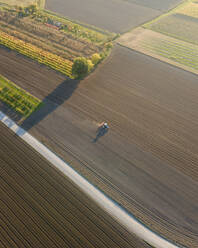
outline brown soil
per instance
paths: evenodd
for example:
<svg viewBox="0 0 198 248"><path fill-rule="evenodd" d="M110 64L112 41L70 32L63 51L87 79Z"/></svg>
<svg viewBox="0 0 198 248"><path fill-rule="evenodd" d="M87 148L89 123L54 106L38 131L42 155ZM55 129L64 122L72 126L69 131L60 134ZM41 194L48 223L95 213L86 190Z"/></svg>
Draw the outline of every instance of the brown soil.
<svg viewBox="0 0 198 248"><path fill-rule="evenodd" d="M18 247L23 248L53 247L92 248L113 247L120 248L124 247L129 248L135 248L150 247L129 233L101 209L72 183L43 158L24 143L2 124L0 124L0 202L1 200L0 209L1 222L0 235L0 246L7 248L14 248Z"/></svg>
<svg viewBox="0 0 198 248"><path fill-rule="evenodd" d="M197 76L142 54L117 46L108 60L97 68L95 72L81 82L67 80L62 76L20 56L6 50L0 49L0 73L44 100L45 104L43 108L30 117L23 125L29 131L71 164L76 169L126 208L147 225L167 238L189 247L198 247L198 217L197 212L198 204L197 200L198 190L198 134L198 91ZM110 125L110 131L94 143L93 141L96 136L97 123L106 120Z"/></svg>
<svg viewBox="0 0 198 248"><path fill-rule="evenodd" d="M165 0L167 1L161 0L157 0L159 1L153 0L123 0L121 1L126 1L131 3L135 3L139 5L145 6L150 8L164 11L168 11L167 10L172 8L179 4L179 3L183 1L179 0Z"/></svg>
<svg viewBox="0 0 198 248"><path fill-rule="evenodd" d="M55 1L51 0L46 0L46 9L53 11L70 18L76 20L102 28L112 32L118 33L122 33L127 31L132 28L138 26L143 23L150 20L159 15L161 12L157 10L133 3L129 3L128 1L112 0L99 0L101 1L93 0L84 0L82 5L81 0L75 0L71 1L59 0Z"/></svg>

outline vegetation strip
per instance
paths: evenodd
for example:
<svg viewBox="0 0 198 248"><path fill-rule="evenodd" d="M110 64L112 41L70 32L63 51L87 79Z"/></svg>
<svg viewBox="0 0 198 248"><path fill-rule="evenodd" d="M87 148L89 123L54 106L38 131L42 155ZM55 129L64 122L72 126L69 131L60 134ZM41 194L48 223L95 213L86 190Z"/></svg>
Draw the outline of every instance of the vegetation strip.
<svg viewBox="0 0 198 248"><path fill-rule="evenodd" d="M0 32L0 44L5 46L20 53L33 59L37 61L42 64L44 64L66 75L71 78L72 78L72 62L68 60L61 58L61 57L51 53L43 50L29 43L27 43L19 39L9 35L1 31Z"/></svg>
<svg viewBox="0 0 198 248"><path fill-rule="evenodd" d="M94 67L106 57L108 56L112 47L112 41L116 35L108 32L101 32L79 24L65 18L56 15L38 8L38 5L33 4L25 7L17 6L0 7L0 44L7 47L50 67L55 70L60 72L71 78L82 78L92 71ZM75 62L81 60L83 68L76 68Z"/></svg>
<svg viewBox="0 0 198 248"><path fill-rule="evenodd" d="M61 23L61 30L72 35L77 38L82 38L90 42L96 43L103 44L117 37L118 36L114 33L113 33L97 28L96 27L74 21L56 14L51 11L47 10L44 10L38 14L38 18L40 18L40 21L43 21L47 18L51 20L53 21L51 22L57 22Z"/></svg>
<svg viewBox="0 0 198 248"><path fill-rule="evenodd" d="M0 76L0 100L1 100L17 112L24 117L27 117L41 105L41 101L37 98L28 93L24 90L15 85L15 84L7 79L1 75Z"/></svg>

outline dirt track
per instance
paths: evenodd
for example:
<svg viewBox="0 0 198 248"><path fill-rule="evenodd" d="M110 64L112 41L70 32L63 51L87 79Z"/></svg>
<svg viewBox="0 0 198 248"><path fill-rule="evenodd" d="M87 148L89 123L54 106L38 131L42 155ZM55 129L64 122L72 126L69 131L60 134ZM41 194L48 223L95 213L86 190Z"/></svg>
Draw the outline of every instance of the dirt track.
<svg viewBox="0 0 198 248"><path fill-rule="evenodd" d="M68 161L75 168L131 211L141 220L155 230L173 240L190 247L198 247L198 219L197 212L198 204L197 200L198 190L198 164L197 160L198 152L198 109L198 91L197 76L143 55L120 47L116 47L111 57L83 82L68 82L61 76L44 68L39 67L34 63L5 50L0 50L0 73L24 87L34 94L38 91L38 96L45 99L47 104L28 121L24 124L29 131ZM110 122L110 131L97 142L93 143L96 133L96 122L106 120ZM33 122L35 118L40 118L40 121ZM34 125L30 124L30 120Z"/></svg>
<svg viewBox="0 0 198 248"><path fill-rule="evenodd" d="M126 231L106 214L65 177L55 169L35 152L26 144L25 144L2 124L0 124L0 199L0 222L1 226L0 231L0 246L8 248L48 247L78 247L93 248L110 247L108 248L117 247L140 248L148 246Z"/></svg>

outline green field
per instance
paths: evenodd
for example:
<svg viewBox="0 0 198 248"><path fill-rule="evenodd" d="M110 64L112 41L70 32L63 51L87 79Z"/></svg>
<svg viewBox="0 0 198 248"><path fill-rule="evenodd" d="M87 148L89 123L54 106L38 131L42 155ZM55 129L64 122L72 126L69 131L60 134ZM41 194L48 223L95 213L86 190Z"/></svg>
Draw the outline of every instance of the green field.
<svg viewBox="0 0 198 248"><path fill-rule="evenodd" d="M198 1L188 0L183 3L174 9L167 13L144 25L143 24L143 28L151 30L157 33L152 35L152 39L148 36L143 37L140 41L139 47L141 47L146 51L171 60L180 64L196 70L198 70L198 12ZM162 34L164 35L159 35L159 33Z"/></svg>
<svg viewBox="0 0 198 248"><path fill-rule="evenodd" d="M198 31L197 33L198 27L198 1L189 0L172 10L167 14L165 14L146 24L143 27L175 38L195 44L198 44Z"/></svg>
<svg viewBox="0 0 198 248"><path fill-rule="evenodd" d="M149 51L160 56L162 56L173 61L189 67L193 69L198 70L198 46L177 40L173 41L171 38L171 40L165 39L158 39L157 37L155 38L142 40L140 43L140 46L147 51Z"/></svg>
<svg viewBox="0 0 198 248"><path fill-rule="evenodd" d="M154 31L185 41L195 44L198 44L198 31L197 33L198 27L198 20L197 18L197 22L191 18L190 17L179 14L171 14L173 15L169 15L157 20L157 21L150 24L147 24L143 26Z"/></svg>
<svg viewBox="0 0 198 248"><path fill-rule="evenodd" d="M21 116L26 118L42 104L41 101L37 98L28 93L24 90L15 85L15 84L7 79L1 75L0 76L0 100L7 104L10 107L15 111L21 115Z"/></svg>

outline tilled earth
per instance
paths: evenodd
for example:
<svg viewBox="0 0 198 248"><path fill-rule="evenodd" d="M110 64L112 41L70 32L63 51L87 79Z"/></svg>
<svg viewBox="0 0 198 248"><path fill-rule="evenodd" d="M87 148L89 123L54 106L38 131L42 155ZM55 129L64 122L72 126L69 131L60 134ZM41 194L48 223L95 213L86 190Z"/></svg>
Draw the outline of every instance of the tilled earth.
<svg viewBox="0 0 198 248"><path fill-rule="evenodd" d="M117 46L108 60L97 68L95 72L81 82L68 80L62 76L14 53L4 49L0 49L0 73L40 98L44 99L45 105L21 125L66 160L76 169L126 208L147 225L167 238L189 247L198 247L198 217L197 213L198 205L197 199L198 191L198 159L198 124L198 91L197 76L149 57L122 47ZM105 120L110 123L110 131L95 142L97 123Z"/></svg>
<svg viewBox="0 0 198 248"><path fill-rule="evenodd" d="M114 0L84 0L82 5L81 0L74 0L70 1L60 0L52 1L54 0L46 0L46 9L53 11L62 15L81 22L93 25L100 28L113 32L118 33L122 33L141 24L154 18L159 15L160 15L161 11L150 7L143 4L138 4L137 2ZM173 2L176 0L170 0Z"/></svg>
<svg viewBox="0 0 198 248"><path fill-rule="evenodd" d="M135 248L150 247L128 232L102 210L73 184L68 178L64 176L36 152L32 149L6 127L0 123L0 221L0 247L11 248L19 247L20 248L56 247L89 248L113 247L120 248L124 247L129 248L133 247Z"/></svg>

